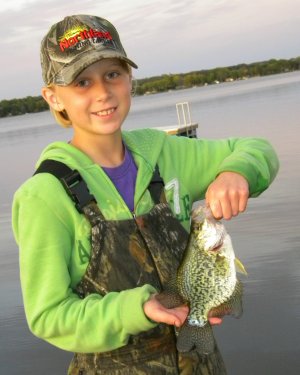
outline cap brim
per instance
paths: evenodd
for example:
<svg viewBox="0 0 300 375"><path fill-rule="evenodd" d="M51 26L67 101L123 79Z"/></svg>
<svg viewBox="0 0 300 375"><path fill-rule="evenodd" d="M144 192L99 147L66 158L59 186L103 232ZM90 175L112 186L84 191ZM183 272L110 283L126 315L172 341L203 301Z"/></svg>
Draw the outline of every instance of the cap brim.
<svg viewBox="0 0 300 375"><path fill-rule="evenodd" d="M85 69L92 64L100 60L108 58L116 58L124 61L132 67L137 69L138 67L134 62L122 54L115 51L105 50L107 51L88 51L80 55L70 63L64 65L58 74L53 78L53 83L60 86L66 86L72 83L79 74Z"/></svg>

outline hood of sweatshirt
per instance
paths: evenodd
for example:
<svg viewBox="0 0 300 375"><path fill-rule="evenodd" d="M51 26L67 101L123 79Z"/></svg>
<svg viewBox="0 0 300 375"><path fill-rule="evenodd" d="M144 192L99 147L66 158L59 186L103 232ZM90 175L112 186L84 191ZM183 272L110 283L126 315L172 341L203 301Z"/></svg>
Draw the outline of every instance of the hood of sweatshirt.
<svg viewBox="0 0 300 375"><path fill-rule="evenodd" d="M162 131L151 129L139 129L141 130L125 131L122 132L122 137L124 142L133 155L139 167L140 160L144 160L150 166L154 169L162 149L164 142L166 138L166 134ZM38 167L43 160L50 159L56 160L64 163L73 169L90 168L94 163L89 157L80 150L68 143L59 141L50 144L44 149L37 163L36 167Z"/></svg>
<svg viewBox="0 0 300 375"><path fill-rule="evenodd" d="M112 201L120 200L120 197L114 186L100 166L93 161L90 157L69 143L63 142L54 142L46 147L42 153L37 163L36 167L38 167L42 161L48 159L60 161L68 166L72 169L76 169L82 176L88 185L89 189L95 196L99 205L103 202L103 209ZM127 147L131 152L138 168L135 196L134 199L136 203L140 202L140 206L144 210L142 197L146 194L145 201L149 201L146 190L152 177L153 172L160 156L166 137L165 132L153 129L139 129L141 130L127 131L122 132L122 138ZM101 192L98 186L102 186Z"/></svg>

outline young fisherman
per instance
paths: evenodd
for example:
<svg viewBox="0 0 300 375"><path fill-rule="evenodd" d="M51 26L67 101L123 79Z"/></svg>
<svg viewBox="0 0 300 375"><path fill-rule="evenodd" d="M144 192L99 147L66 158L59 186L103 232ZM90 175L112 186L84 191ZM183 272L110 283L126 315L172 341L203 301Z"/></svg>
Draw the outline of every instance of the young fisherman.
<svg viewBox="0 0 300 375"><path fill-rule="evenodd" d="M121 132L121 127L130 109L132 82L131 69L138 66L126 56L115 27L106 20L95 16L76 15L65 18L51 27L41 44L41 64L45 84L42 94L60 124L73 127L73 135L70 142L56 142L49 145L43 152L38 162L36 174L23 184L15 194L13 209L13 225L15 236L20 248L20 273L25 309L29 327L35 335L62 349L76 353L69 369L69 374L200 374L203 364L196 354L186 358L178 356L173 326L181 326L188 313L187 305L167 310L155 299L155 293L161 290L177 268L188 238L191 205L196 201L205 198L215 217L229 219L246 209L248 196L256 197L267 188L275 177L278 167L277 157L269 143L261 139L248 138L242 139L202 140L171 136L154 129ZM215 356L222 368L221 357Z"/></svg>

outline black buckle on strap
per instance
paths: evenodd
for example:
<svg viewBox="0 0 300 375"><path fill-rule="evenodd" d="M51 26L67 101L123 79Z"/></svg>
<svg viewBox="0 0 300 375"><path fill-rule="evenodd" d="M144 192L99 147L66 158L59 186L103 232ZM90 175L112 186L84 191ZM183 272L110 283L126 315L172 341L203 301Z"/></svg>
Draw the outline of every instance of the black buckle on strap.
<svg viewBox="0 0 300 375"><path fill-rule="evenodd" d="M150 192L152 198L155 204L161 203L160 202L161 194L162 194L164 187L164 182L160 175L158 165L156 165L153 175L148 188Z"/></svg>
<svg viewBox="0 0 300 375"><path fill-rule="evenodd" d="M80 213L83 213L83 208L92 201L96 202L95 197L90 193L88 188L85 182L77 170L74 170L73 172L60 179L66 191L75 203L75 206Z"/></svg>

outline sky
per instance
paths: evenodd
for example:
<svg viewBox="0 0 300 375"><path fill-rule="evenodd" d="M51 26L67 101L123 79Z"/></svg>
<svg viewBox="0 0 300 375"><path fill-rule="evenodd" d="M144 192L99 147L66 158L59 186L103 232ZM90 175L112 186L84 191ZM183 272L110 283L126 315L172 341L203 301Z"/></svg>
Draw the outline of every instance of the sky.
<svg viewBox="0 0 300 375"><path fill-rule="evenodd" d="M1 3L0 12L1 40L0 77L0 100L39 95L43 84L39 57L40 41L52 25L68 15L77 14L93 14L107 19L113 23L118 31L127 54L140 67L133 72L136 79L166 74L184 73L199 70L281 58L287 59L300 56L300 0L134 0L74 0L70 1L54 0L9 0Z"/></svg>

